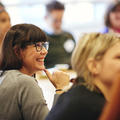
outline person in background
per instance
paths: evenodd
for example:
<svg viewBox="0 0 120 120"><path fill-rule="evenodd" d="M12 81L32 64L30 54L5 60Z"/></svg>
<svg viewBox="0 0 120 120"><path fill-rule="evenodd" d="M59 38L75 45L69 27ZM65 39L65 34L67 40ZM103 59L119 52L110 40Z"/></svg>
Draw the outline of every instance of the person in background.
<svg viewBox="0 0 120 120"><path fill-rule="evenodd" d="M46 120L98 120L99 117L106 101L109 102L110 100L111 89L116 79L120 74L120 38L114 35L110 34L93 33L89 33L84 35L83 36L78 42L72 54L72 56L71 61L73 70L77 73L77 77L75 80L74 84L71 89L61 95L58 100L56 104L51 110L46 118Z"/></svg>
<svg viewBox="0 0 120 120"><path fill-rule="evenodd" d="M111 101L106 104L101 115L99 120L120 120L120 78L119 76L115 83L111 91L112 95L111 96Z"/></svg>
<svg viewBox="0 0 120 120"><path fill-rule="evenodd" d="M47 54L45 62L46 68L50 68L55 66L57 64L66 64L70 65L70 62L71 54L75 46L75 41L71 33L67 32L62 29L62 21L64 13L65 8L64 4L61 3L57 1L53 1L49 3L46 6L46 13L45 20L47 24L47 27L45 29L46 34L47 34L50 45L48 54Z"/></svg>
<svg viewBox="0 0 120 120"><path fill-rule="evenodd" d="M56 89L56 93L62 93L61 89L69 83L69 77L66 73L58 71L51 75L47 69L45 69L44 62L45 57L48 51L48 45L47 38L44 32L38 27L34 25L30 24L18 24L13 26L12 26L7 33L2 43L2 47L0 55L0 71L1 69L0 76L0 120L44 120L49 111L42 92L41 88L38 86L37 81L32 75L36 73L38 71L44 71L47 75L50 80L57 90Z"/></svg>
<svg viewBox="0 0 120 120"><path fill-rule="evenodd" d="M0 46L2 41L3 40L6 33L11 26L10 18L9 15L5 9L4 5L0 2Z"/></svg>
<svg viewBox="0 0 120 120"><path fill-rule="evenodd" d="M102 32L103 33L109 33L107 32L118 35L119 37L120 35L120 1L116 2L112 2L108 7L105 15L105 19L104 23L105 21L105 26L106 26Z"/></svg>

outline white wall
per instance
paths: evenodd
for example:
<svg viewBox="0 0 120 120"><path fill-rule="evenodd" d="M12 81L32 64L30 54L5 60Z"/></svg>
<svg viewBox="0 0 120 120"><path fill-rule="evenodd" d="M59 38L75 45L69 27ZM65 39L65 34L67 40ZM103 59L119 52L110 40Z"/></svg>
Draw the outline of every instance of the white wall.
<svg viewBox="0 0 120 120"><path fill-rule="evenodd" d="M64 2L66 8L63 21L63 28L71 32L74 36L76 40L77 41L79 37L82 33L89 32L101 31L101 30L104 26L104 14L109 1L110 2L111 0L58 0ZM50 0L10 0L1 0L4 4L5 5L8 12L10 14L11 20L12 25L19 23L31 23L39 26L40 27L44 27L44 23L45 7L45 3Z"/></svg>

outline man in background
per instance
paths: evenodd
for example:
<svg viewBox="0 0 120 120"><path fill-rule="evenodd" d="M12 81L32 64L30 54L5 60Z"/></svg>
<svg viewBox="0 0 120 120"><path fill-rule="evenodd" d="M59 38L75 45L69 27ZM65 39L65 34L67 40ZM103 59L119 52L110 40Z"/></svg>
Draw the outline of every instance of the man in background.
<svg viewBox="0 0 120 120"><path fill-rule="evenodd" d="M45 20L47 24L47 29L46 27L45 31L48 37L49 45L50 46L49 49L47 56L45 60L45 62L46 68L50 68L55 66L57 64L68 64L70 68L70 62L71 54L75 46L75 41L73 37L70 33L63 30L62 29L62 19L64 14L64 10L65 10L64 4L61 3L57 1L53 1L49 3L46 6L46 13Z"/></svg>

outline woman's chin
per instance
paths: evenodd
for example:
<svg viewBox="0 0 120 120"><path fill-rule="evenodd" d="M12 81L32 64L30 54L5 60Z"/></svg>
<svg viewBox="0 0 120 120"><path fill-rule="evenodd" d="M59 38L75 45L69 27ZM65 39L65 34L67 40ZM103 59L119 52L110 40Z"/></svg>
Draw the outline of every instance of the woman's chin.
<svg viewBox="0 0 120 120"><path fill-rule="evenodd" d="M39 70L44 70L45 68L44 64L43 66L40 67Z"/></svg>

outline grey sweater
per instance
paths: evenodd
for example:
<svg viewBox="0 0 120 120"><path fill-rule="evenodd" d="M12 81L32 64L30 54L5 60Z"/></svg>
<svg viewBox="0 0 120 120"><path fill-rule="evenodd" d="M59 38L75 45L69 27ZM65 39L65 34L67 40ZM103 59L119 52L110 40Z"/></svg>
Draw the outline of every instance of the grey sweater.
<svg viewBox="0 0 120 120"><path fill-rule="evenodd" d="M31 77L27 75L23 74L17 70L9 70L4 73L2 77L0 77L0 120L44 120L49 111L44 98L43 95L41 88L38 85L34 78Z"/></svg>

